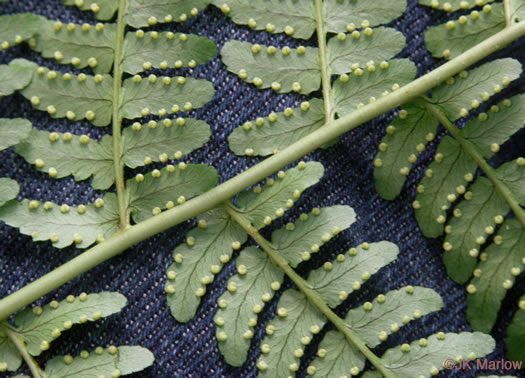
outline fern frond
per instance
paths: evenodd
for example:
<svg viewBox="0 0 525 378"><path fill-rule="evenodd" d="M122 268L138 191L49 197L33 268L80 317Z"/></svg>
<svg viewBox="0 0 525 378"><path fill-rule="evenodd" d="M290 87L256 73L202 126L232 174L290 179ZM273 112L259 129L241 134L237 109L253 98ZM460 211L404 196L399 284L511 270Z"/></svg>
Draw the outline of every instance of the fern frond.
<svg viewBox="0 0 525 378"><path fill-rule="evenodd" d="M443 369L444 362L451 358L459 363L461 360L473 360L487 355L492 352L495 346L494 340L488 335L478 332L471 333L465 332L457 334L440 332L426 338L387 350L381 358L389 368L397 375L404 377L422 376L428 378L436 374ZM365 373L364 377L372 377L372 374Z"/></svg>
<svg viewBox="0 0 525 378"><path fill-rule="evenodd" d="M255 30L264 30L270 33L285 33L293 38L302 39L309 39L313 34L315 30L315 23L313 2L304 2L300 3L292 0L279 1L275 0L268 1L264 0L253 0L249 2L241 0L212 0L211 3L219 8L236 23L242 25L246 25Z"/></svg>
<svg viewBox="0 0 525 378"><path fill-rule="evenodd" d="M61 333L69 329L75 324L81 324L90 321L95 321L121 311L127 302L126 298L121 294L113 292L103 292L96 294L91 294L87 295L83 293L77 297L71 295L61 302L54 301L42 307L34 307L31 309L27 309L17 314L14 320L16 327L16 332L20 338L24 341L28 351L32 356L37 356L49 348L49 343L59 337Z"/></svg>
<svg viewBox="0 0 525 378"><path fill-rule="evenodd" d="M21 233L32 236L34 241L45 241L50 240L55 248L64 248L74 243L79 248L86 248L96 242L101 242L119 230L119 216L116 196L112 193L107 193L104 197L97 200L94 204L71 207L65 204L60 205L49 202L41 203L35 200L10 201L0 208L0 219L10 226L19 228Z"/></svg>
<svg viewBox="0 0 525 378"><path fill-rule="evenodd" d="M217 51L217 47L210 39L193 35L188 35L180 33L164 32L160 33L156 32L146 32L141 31L134 33L130 32L126 34L124 45L124 50L125 54L122 58L121 64L124 71L131 74L136 74L152 68L164 69L169 68L194 67L197 65L203 64L215 57Z"/></svg>
<svg viewBox="0 0 525 378"><path fill-rule="evenodd" d="M210 127L203 121L192 119L176 118L178 119L165 119L159 122L151 121L146 124L135 123L131 128L125 128L122 134L123 154L123 160L128 167L135 168L150 164L150 162L164 162L175 159L181 159L183 155L187 154L203 146L210 139L211 133Z"/></svg>
<svg viewBox="0 0 525 378"><path fill-rule="evenodd" d="M16 152L23 157L29 164L34 164L39 171L47 173L52 177L58 179L72 175L78 182L93 176L92 186L96 189L108 189L114 182L112 147L112 141L110 136L106 136L99 142L91 140L86 135L78 136L69 133L65 134L54 132L41 131L34 129L24 141L16 146Z"/></svg>
<svg viewBox="0 0 525 378"><path fill-rule="evenodd" d="M519 309L515 314L513 318L511 323L507 329L506 345L507 349L507 353L510 360L514 361L518 361L525 362L525 347L523 343L523 339L525 338L525 297L521 297L519 303Z"/></svg>
<svg viewBox="0 0 525 378"><path fill-rule="evenodd" d="M333 74L343 74L354 71L358 67L366 67L366 64L372 60L381 61L386 61L391 59L400 53L405 46L406 41L402 33L390 28L376 28L370 35L364 34L361 38L356 38L350 35L345 37L335 36L328 41L327 50L328 59L330 68Z"/></svg>
<svg viewBox="0 0 525 378"><path fill-rule="evenodd" d="M46 366L45 372L48 376L59 377L96 376L118 376L131 374L140 371L153 364L154 360L154 356L148 349L137 346L111 346L106 349L100 347L96 349L91 353L84 351L77 357L67 356L58 356L50 360Z"/></svg>
<svg viewBox="0 0 525 378"><path fill-rule="evenodd" d="M356 29L371 27L387 24L401 16L405 12L407 5L407 0L377 0L368 2L366 1L350 1L326 0L322 2L324 7L323 12L325 17L327 31L333 33L339 33L352 32Z"/></svg>
<svg viewBox="0 0 525 378"><path fill-rule="evenodd" d="M240 226L231 220L229 216L219 209L203 214L198 222L198 226L189 232L185 244L181 244L174 250L173 255L175 261L168 269L167 273L168 281L165 287L167 295L167 301L173 316L180 322L186 322L192 319L195 314L200 303L201 297L206 293L206 285L210 284L223 267L231 258L235 247L240 246L247 240L247 236Z"/></svg>
<svg viewBox="0 0 525 378"><path fill-rule="evenodd" d="M19 118L15 119L10 119L0 118L0 151L16 145L28 137L32 130L32 124L27 120Z"/></svg>
<svg viewBox="0 0 525 378"><path fill-rule="evenodd" d="M449 120L454 121L462 117L466 116L465 112L474 109L494 95L500 92L513 81L519 78L522 71L522 66L518 61L510 58L505 58L492 61L474 69L469 71L465 71L456 77L437 87L432 92L432 98L434 103L442 108Z"/></svg>
<svg viewBox="0 0 525 378"><path fill-rule="evenodd" d="M123 84L122 104L120 110L120 114L123 118L132 119L141 118L151 114L163 116L181 111L188 111L199 108L203 106L212 99L215 92L212 84L205 80L198 80L190 78L179 77L175 78L163 77L158 78L154 75L150 75L148 79L142 79L137 76L138 80L134 78L126 79Z"/></svg>
<svg viewBox="0 0 525 378"><path fill-rule="evenodd" d="M87 119L96 126L106 126L111 122L113 101L112 97L113 79L110 75L102 75L94 76L82 74L77 75L65 74L42 67L38 67L33 63L27 63L34 68L32 82L20 93L25 97L39 110L48 112L54 118L67 118L71 120L78 120Z"/></svg>
<svg viewBox="0 0 525 378"><path fill-rule="evenodd" d="M361 353L352 345L348 343L343 334L337 331L328 331L320 342L316 357L309 365L309 375L320 377L342 377L347 376L353 372L359 372L364 370L366 360L365 356Z"/></svg>
<svg viewBox="0 0 525 378"><path fill-rule="evenodd" d="M525 257L525 232L522 225L514 219L507 219L502 225L492 244L484 250L484 257L477 266L472 279L468 288L467 307L467 317L473 328L485 332L490 332L496 320L501 304L507 293L507 290L511 288L517 276L521 274Z"/></svg>
<svg viewBox="0 0 525 378"><path fill-rule="evenodd" d="M85 0L81 1L75 0L61 0L62 4L69 6L75 6L83 11L89 11L93 13L95 17L99 20L110 20L115 14L118 8L118 2L114 0Z"/></svg>
<svg viewBox="0 0 525 378"><path fill-rule="evenodd" d="M133 218L137 223L160 213L164 209L169 209L173 207L177 204L182 204L188 199L203 193L212 188L218 183L218 177L214 168L206 165L196 165L183 163L179 163L177 167L170 165L160 170L155 170L145 175L140 175L134 179L127 180L127 185L129 196L129 210Z"/></svg>
<svg viewBox="0 0 525 378"><path fill-rule="evenodd" d="M378 68L373 64L369 64L366 69L360 69L356 70L350 75L341 77L335 82L333 87L335 112L341 116L352 112L366 104L370 103L396 89L408 83L415 78L417 71L416 65L407 59L392 60L390 63L381 63Z"/></svg>
<svg viewBox="0 0 525 378"><path fill-rule="evenodd" d="M237 155L258 156L268 156L288 146L297 140L307 135L323 126L325 121L323 102L318 99L312 99L311 101L305 102L298 108L290 108L282 112L270 114L267 118L259 118L251 122L247 122L242 126L237 128L229 135L228 139L231 150Z"/></svg>
<svg viewBox="0 0 525 378"><path fill-rule="evenodd" d="M387 242L379 242L370 244L366 243L356 248L349 249L348 256L340 254L333 263L328 262L321 268L312 271L309 275L306 281L312 289L321 295L329 306L334 308L343 302L351 293L360 289L362 284L365 282L382 267L387 265L396 259L399 252L399 248L391 243Z"/></svg>
<svg viewBox="0 0 525 378"><path fill-rule="evenodd" d="M158 23L185 22L188 18L196 16L200 10L203 10L208 4L210 0L128 0L126 6L126 13L125 20L127 24L135 28L151 26Z"/></svg>
<svg viewBox="0 0 525 378"><path fill-rule="evenodd" d="M268 47L239 41L228 41L221 51L222 58L229 71L235 73L243 80L261 89L272 88L275 92L282 93L295 92L303 94L308 94L319 89L321 84L319 56L318 49L314 48L290 49L291 48L279 49L272 46Z"/></svg>
<svg viewBox="0 0 525 378"><path fill-rule="evenodd" d="M469 15L465 15L461 16L457 19L448 21L447 23L431 27L425 34L425 39L428 49L434 57L452 59L491 36L504 29L506 23L504 10L502 4L494 4L483 8L483 11L474 11ZM420 0L421 3L427 0ZM468 5L473 5L473 1Z"/></svg>
<svg viewBox="0 0 525 378"><path fill-rule="evenodd" d="M237 274L230 278L227 285L228 290L222 294L218 301L219 308L214 318L217 328L216 338L220 340L219 347L227 362L234 366L241 366L247 358L248 353L258 320L258 315L272 298L282 283L284 278L283 272L275 266L267 256L255 247L248 247L241 252L236 260Z"/></svg>
<svg viewBox="0 0 525 378"><path fill-rule="evenodd" d="M0 97L10 95L15 92L26 87L32 79L33 75L33 71L31 66L26 63L28 62L20 58L15 60L11 61L9 65L0 65Z"/></svg>
<svg viewBox="0 0 525 378"><path fill-rule="evenodd" d="M42 18L43 17L29 13L20 13L22 14L8 15L4 15L0 16L0 43L2 48L6 49L14 45L19 44L33 37L33 35L39 31Z"/></svg>
<svg viewBox="0 0 525 378"><path fill-rule="evenodd" d="M310 344L315 334L319 332L328 319L312 305L302 293L294 289L288 289L282 295L277 306L277 315L266 328L266 335L261 342L261 349L262 353L257 362L260 377L277 377L288 376L299 369L300 359L303 355L305 347Z"/></svg>
<svg viewBox="0 0 525 378"><path fill-rule="evenodd" d="M326 208L314 208L310 214L303 213L295 223L289 223L284 227L272 233L272 245L277 252L294 267L302 262L310 259L312 253L317 253L322 245L328 242L342 231L350 227L356 220L356 216L352 208L345 206L333 206ZM309 283L315 286L313 282Z"/></svg>
<svg viewBox="0 0 525 378"><path fill-rule="evenodd" d="M279 174L277 179L268 179L263 187L258 186L250 191L244 191L237 197L236 202L242 214L248 219L255 228L260 229L271 224L272 221L283 216L285 212L289 210L304 190L318 182L324 173L324 168L320 163L315 162L301 163L297 166Z"/></svg>
<svg viewBox="0 0 525 378"><path fill-rule="evenodd" d="M84 24L82 25L70 24L65 25L60 22L53 21L42 18L38 32L35 37L35 43L30 45L33 49L41 54L44 58L52 58L61 64L72 64L75 68L80 69L88 67L92 68L95 73L106 74L110 72L114 62L114 50L116 35L116 25L112 24L100 24L96 25Z"/></svg>
<svg viewBox="0 0 525 378"><path fill-rule="evenodd" d="M385 340L388 336L407 324L411 321L433 312L438 311L443 307L443 300L434 290L421 287L416 287L408 286L398 290L394 290L375 298L374 301L365 303L364 305L353 309L348 312L345 318L346 323L371 347L375 347Z"/></svg>

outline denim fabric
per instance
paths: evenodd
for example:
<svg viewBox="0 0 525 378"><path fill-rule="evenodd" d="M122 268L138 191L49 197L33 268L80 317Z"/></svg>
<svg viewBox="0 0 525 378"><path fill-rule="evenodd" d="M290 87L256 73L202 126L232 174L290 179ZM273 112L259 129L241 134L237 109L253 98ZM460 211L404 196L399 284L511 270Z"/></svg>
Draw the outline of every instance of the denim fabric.
<svg viewBox="0 0 525 378"><path fill-rule="evenodd" d="M385 128L394 116L389 113L343 136L336 146L310 154L307 158L322 162L326 168L325 178L313 189L308 190L292 211L283 218L285 222L314 207L344 204L352 206L358 215L358 222L327 245L306 265L299 268L302 275L356 244L365 241L388 240L398 244L401 250L399 259L385 268L345 302L340 313L382 293L409 284L432 288L442 295L445 305L441 311L416 321L389 338L378 351L440 331L453 332L470 331L466 316L466 297L464 288L448 279L442 261L441 240L426 239L419 230L411 206L418 182L432 158L437 142L433 142L417 162L399 199L385 202L374 191L372 161ZM234 262L229 263L211 285L195 318L187 324L177 323L169 313L163 289L166 269L172 261L171 253L194 223L189 221L148 240L81 276L40 300L39 304L80 292L119 291L128 298L128 304L121 313L99 322L75 327L53 343L52 348L37 359L41 364L56 354L73 353L103 345L139 344L152 350L156 358L154 366L136 375L142 377L254 377L257 373L255 366L259 353L258 342L262 339L264 326L275 312L278 297L264 310L252 344L249 360L240 369L227 365L218 350L212 319L217 307L216 300L225 289L225 282L234 272ZM214 131L211 142L187 157L186 161L210 164L217 168L222 182L255 164L259 159L235 157L228 149L227 137L235 127L244 122L305 100L297 95L277 95L270 91L259 91L226 71L218 58L205 65L184 73L212 81L217 91L213 101L192 115L208 122ZM4 297L81 253L73 248L57 251L48 243L33 243L30 238L2 224L0 228L0 296ZM37 172L11 149L1 153L0 176L16 178L21 186L20 198L47 200L73 205L92 201L100 195L85 182L77 183L72 179L55 180ZM176 30L208 36L221 46L230 38L282 46L299 44L286 36L275 36L234 25L214 7L210 7L197 17L182 25L159 26L158 30ZM406 35L408 44L402 55L416 62L420 75L439 64L425 51L423 33L429 26L445 19L442 13L417 6L417 0L410 0L407 12L392 25ZM37 111L19 94L0 99L1 117L27 117L37 129L69 131L99 139L108 129L97 129L84 122L53 120L45 113ZM59 4L58 0L12 0L0 4L0 14L32 12L69 22L94 22L92 15ZM520 293L524 293L525 283L521 277L504 302L493 335L498 343L491 359L503 359L505 330L515 309ZM0 63L4 64L15 58L23 57L62 71L71 69L40 57L21 45L0 53ZM499 161L525 154L524 133L519 134L501 150ZM493 374L520 374L512 371L443 372L440 376L472 377ZM306 376L305 369L313 358L323 331L306 350L304 361L297 375ZM518 42L498 55L525 59ZM525 82L522 78L509 92L516 92ZM181 74L173 69L169 74Z"/></svg>

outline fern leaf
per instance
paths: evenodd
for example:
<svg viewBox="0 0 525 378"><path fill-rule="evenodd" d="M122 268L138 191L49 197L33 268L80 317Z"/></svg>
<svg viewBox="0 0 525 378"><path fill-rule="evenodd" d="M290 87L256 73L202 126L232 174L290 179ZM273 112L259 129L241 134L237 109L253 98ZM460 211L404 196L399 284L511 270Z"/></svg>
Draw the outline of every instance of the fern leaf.
<svg viewBox="0 0 525 378"><path fill-rule="evenodd" d="M90 66L95 73L105 74L110 72L114 61L114 50L116 35L116 25L112 24L106 24L99 26L86 24L82 25L69 24L65 25L61 23L42 18L41 27L35 39L36 43L30 47L42 54L46 58L53 58L58 62L62 64L73 64L78 70Z"/></svg>
<svg viewBox="0 0 525 378"><path fill-rule="evenodd" d="M387 242L380 242L371 244L365 243L358 247L350 249L347 255L339 255L337 259L332 263L327 263L322 267L311 272L308 277L307 282L313 290L317 291L325 300L330 307L335 307L342 303L347 297L351 293L360 289L361 284L365 282L382 267L395 260L399 252L399 248L394 244Z"/></svg>
<svg viewBox="0 0 525 378"><path fill-rule="evenodd" d="M505 143L513 135L518 131L523 128L523 121L525 118L525 95L519 95L503 101L497 106L493 106L490 111L469 122L460 132L463 137L473 143L486 159L490 158L495 154L494 149Z"/></svg>
<svg viewBox="0 0 525 378"><path fill-rule="evenodd" d="M128 167L133 168L146 165L150 162L165 162L170 159L180 159L183 155L203 146L209 139L211 135L210 127L204 122L199 120L178 118L177 120L165 119L160 122L151 121L147 124L142 125L136 124L131 128L124 129L122 137L123 155L123 160Z"/></svg>
<svg viewBox="0 0 525 378"><path fill-rule="evenodd" d="M435 9L446 10L444 11L451 12L459 10L468 9L473 8L478 5L476 1L453 0L449 0L445 2L435 2L431 0L419 0L419 4L431 7ZM483 4L491 3L496 0L483 0Z"/></svg>
<svg viewBox="0 0 525 378"><path fill-rule="evenodd" d="M187 165L181 162L177 167L170 165L160 170L155 170L145 175L138 176L137 178L127 180L126 186L129 194L129 207L134 221L138 223L155 215L160 213L162 209L171 208L178 204L182 204L188 199L203 193L212 188L218 183L218 177L214 168L206 165Z"/></svg>
<svg viewBox="0 0 525 378"><path fill-rule="evenodd" d="M500 230L495 243L491 244L484 252L484 257L478 266L468 289L469 295L467 299L467 317L473 329L489 333L496 320L499 309L508 289L513 285L516 276L521 273L523 264L522 260L525 256L525 233L520 223L513 219L505 220Z"/></svg>
<svg viewBox="0 0 525 378"><path fill-rule="evenodd" d="M495 220L506 215L510 210L509 206L490 181L481 176L469 189L472 196L470 200L463 201L457 205L455 211L460 213L461 217L453 217L448 224L447 234L444 244L446 251L444 255L444 262L450 277L458 283L464 283L470 278L476 264L480 248L491 235L486 233L489 229L493 230L497 225Z"/></svg>
<svg viewBox="0 0 525 378"><path fill-rule="evenodd" d="M438 121L427 112L422 106L415 104L409 104L404 106L402 115L392 122L392 125L387 128L387 132L380 145L378 153L374 161L375 168L374 173L374 178L377 190L381 197L385 199L391 200L397 197L401 191L406 180L406 176L417 159L418 155L423 152L430 139L434 138L437 132L438 125Z"/></svg>
<svg viewBox="0 0 525 378"><path fill-rule="evenodd" d="M305 260L309 260L312 253L318 252L320 247L339 233L339 232L348 228L356 221L356 215L352 208L345 206L334 206L321 209L316 208L309 215L303 214L290 228L290 224L272 233L272 244L275 250L281 254L290 264L293 268Z"/></svg>
<svg viewBox="0 0 525 378"><path fill-rule="evenodd" d="M9 201L15 199L19 192L19 186L17 182L8 178L0 177L0 207L7 203Z"/></svg>
<svg viewBox="0 0 525 378"><path fill-rule="evenodd" d="M525 170L523 162L523 158L518 158L517 160L510 162L504 164L497 169L496 172L498 179L502 181L508 188L512 194L515 199L523 206L525 205Z"/></svg>
<svg viewBox="0 0 525 378"><path fill-rule="evenodd" d="M300 3L293 0L278 1L280 0L252 0L248 2L243 0L212 0L211 3L219 8L237 24L246 25L255 30L265 30L271 33L280 33L284 32L293 38L309 40L316 28L314 13L314 4L310 1Z"/></svg>
<svg viewBox="0 0 525 378"><path fill-rule="evenodd" d="M81 352L80 356L73 358L70 356L58 356L48 361L46 368L44 373L48 376L66 378L66 377L91 376L118 376L131 374L142 370L152 365L154 361L154 356L148 349L137 346L122 346L116 347L112 346L106 349L100 348L95 349L92 353L85 351Z"/></svg>
<svg viewBox="0 0 525 378"><path fill-rule="evenodd" d="M248 42L228 41L221 51L222 59L229 71L235 73L242 79L257 86L260 90L270 88L279 93L286 93L294 91L303 94L308 94L319 89L321 84L321 78L318 48L305 48L301 50L288 48L283 50L272 47L253 45Z"/></svg>
<svg viewBox="0 0 525 378"><path fill-rule="evenodd" d="M513 318L511 323L507 329L506 343L507 353L509 360L514 361L518 361L525 362L525 346L523 342L525 335L525 297L521 297L519 303L519 309L515 314Z"/></svg>
<svg viewBox="0 0 525 378"><path fill-rule="evenodd" d="M389 60L402 51L405 45L405 39L402 33L390 28L379 28L373 30L373 34L364 34L358 38L353 37L350 33L343 38L336 36L329 40L327 53L330 68L333 74L345 74L354 70L353 65L356 64L363 68L370 60L383 61Z"/></svg>
<svg viewBox="0 0 525 378"><path fill-rule="evenodd" d="M43 18L40 16L29 13L20 13L22 14L6 15L0 16L0 44L2 44L2 48L8 48L13 45L18 44L33 37L40 29L40 23Z"/></svg>
<svg viewBox="0 0 525 378"><path fill-rule="evenodd" d="M5 333L3 327L0 327L0 364L3 368L2 371L10 371L14 372L21 366L22 362L22 358L17 348L13 343L9 337Z"/></svg>
<svg viewBox="0 0 525 378"><path fill-rule="evenodd" d="M112 112L112 96L113 78L108 75L93 76L82 74L78 75L64 74L34 65L33 79L30 84L21 91L22 95L31 101L38 110L46 111L54 118L67 118L71 120L89 119L95 126L106 126L111 122Z"/></svg>
<svg viewBox="0 0 525 378"><path fill-rule="evenodd" d="M0 118L0 151L10 147L16 145L28 137L31 132L32 128L32 124L27 120L21 118L13 119L8 119Z"/></svg>
<svg viewBox="0 0 525 378"><path fill-rule="evenodd" d="M167 294L167 301L173 316L180 322L187 322L193 318L200 303L201 297L205 294L206 286L213 281L214 276L220 272L224 264L230 260L233 252L233 243L238 242L240 246L246 241L247 235L240 226L236 223L222 210L217 209L204 214L199 222L199 227L195 228L188 233L187 242L178 246L173 253L175 262L168 269L168 281L165 288Z"/></svg>
<svg viewBox="0 0 525 378"><path fill-rule="evenodd" d="M492 61L467 72L465 71L453 79L432 90L432 97L435 103L442 107L448 119L454 121L466 115L467 111L478 106L492 96L500 91L512 81L518 79L522 71L521 65L517 60L506 58Z"/></svg>
<svg viewBox="0 0 525 378"><path fill-rule="evenodd" d="M283 293L278 304L277 316L272 320L266 328L266 335L261 343L262 355L258 358L257 366L262 377L286 377L298 370L301 358L306 345L309 345L314 335L317 334L326 322L325 316L318 311L306 298L302 293L293 289L289 289Z"/></svg>
<svg viewBox="0 0 525 378"><path fill-rule="evenodd" d="M471 48L505 28L506 23L504 10L502 4L493 4L490 12L479 12L475 11L469 15L463 15L457 20L451 20L444 24L431 27L425 34L425 40L427 49L431 52L434 57L451 59L456 57Z"/></svg>
<svg viewBox="0 0 525 378"><path fill-rule="evenodd" d="M461 358L464 360L471 360L483 357L492 352L495 346L495 342L491 336L477 332L472 333L464 332L458 334L441 332L430 336L426 339L422 339L387 350L381 358L388 369L392 370L397 376L408 377L424 377L429 378L444 369L444 361L451 359L455 360Z"/></svg>
<svg viewBox="0 0 525 378"><path fill-rule="evenodd" d="M255 187L254 190L242 192L237 198L237 204L245 217L247 217L255 228L260 229L268 225L274 220L283 215L293 204L300 196L303 191L309 187L317 183L324 174L324 169L321 163L314 162L301 163L296 167L279 174L277 179L268 179L264 187Z"/></svg>
<svg viewBox="0 0 525 378"><path fill-rule="evenodd" d="M356 28L365 28L371 26L376 26L389 23L403 14L407 6L407 0L385 0L363 1L349 1L345 2L337 0L325 0L323 13L325 18L327 31L335 33L352 31Z"/></svg>
<svg viewBox="0 0 525 378"><path fill-rule="evenodd" d="M217 326L217 337L219 341L219 348L228 363L234 366L241 366L246 359L254 332L254 328L257 323L258 314L264 307L266 302L271 301L275 290L279 288L284 278L283 272L275 266L263 251L254 247L249 247L242 251L236 260L237 274L228 281L228 290L219 297L219 309L214 319Z"/></svg>
<svg viewBox="0 0 525 378"><path fill-rule="evenodd" d="M86 248L98 241L104 240L119 230L119 216L116 196L110 192L94 204L86 206L82 205L76 208L65 205L60 206L49 202L41 204L37 201L22 200L22 202L12 201L0 208L0 219L10 226L19 228L21 233L32 236L34 241L42 241L51 240L56 248L64 248L74 243L79 248Z"/></svg>
<svg viewBox="0 0 525 378"><path fill-rule="evenodd" d="M17 91L22 89L29 84L33 76L33 71L31 66L28 66L27 61L20 59L12 60L9 65L0 65L0 97L10 95Z"/></svg>
<svg viewBox="0 0 525 378"><path fill-rule="evenodd" d="M135 28L151 26L157 23L182 22L188 18L197 15L197 13L205 8L210 0L128 0L127 2L125 19L127 24Z"/></svg>
<svg viewBox="0 0 525 378"><path fill-rule="evenodd" d="M230 149L237 155L246 155L267 156L285 148L307 135L325 125L325 118L323 101L319 99L312 99L311 101L303 103L301 108L290 109L283 112L271 114L268 118L259 118L253 122L247 122L242 126L235 129L228 138Z"/></svg>
<svg viewBox="0 0 525 378"><path fill-rule="evenodd" d="M340 377L349 376L350 371L354 372L355 370L362 371L365 365L366 360L365 356L349 343L341 332L335 331L328 331L319 345L318 355L309 365L310 372L314 371L313 377Z"/></svg>
<svg viewBox="0 0 525 378"><path fill-rule="evenodd" d="M28 163L34 164L38 170L49 174L54 178L62 178L71 175L79 182L93 176L92 187L101 190L108 189L114 183L114 177L112 147L112 140L111 136L106 136L99 142L91 140L86 136L81 136L43 131L33 129L27 138L16 147L16 152L25 158Z"/></svg>
<svg viewBox="0 0 525 378"><path fill-rule="evenodd" d="M355 71L347 77L343 77L337 80L333 87L333 91L335 107L336 112L341 116L350 113L360 107L372 102L391 91L396 89L410 82L416 76L417 70L415 64L406 59L397 59L385 64L381 64L379 68L371 64L368 69Z"/></svg>
<svg viewBox="0 0 525 378"><path fill-rule="evenodd" d="M448 209L451 204L450 200L454 201L458 193L463 191L463 189L471 179L469 176L474 174L477 167L475 162L464 152L456 141L450 137L446 136L442 140L437 150L435 161L428 168L426 174L418 188L419 193L416 198L414 205L417 220L424 235L428 237L437 237L442 235Z"/></svg>
<svg viewBox="0 0 525 378"><path fill-rule="evenodd" d="M131 33L126 34L123 48L124 54L122 60L121 66L124 71L131 74L136 74L152 68L160 68L164 69L173 67L177 68L197 65L205 63L216 56L217 47L209 38L192 35L188 35L180 33L165 32Z"/></svg>
<svg viewBox="0 0 525 378"><path fill-rule="evenodd" d="M49 348L49 343L58 338L63 331L70 329L73 324L80 324L89 321L95 321L103 317L107 317L120 311L126 305L127 301L123 295L115 292L103 292L89 295L83 293L76 298L72 295L60 302L54 301L42 307L35 307L32 309L26 309L15 316L15 323L17 327L16 332L24 341L28 351L32 356L37 356Z"/></svg>
<svg viewBox="0 0 525 378"><path fill-rule="evenodd" d="M205 80L198 80L191 78L158 78L154 75L146 79L137 81L133 79L124 80L123 87L122 104L120 113L123 118L131 119L140 118L152 114L163 116L181 111L188 111L199 108L203 106L212 99L215 92L212 84Z"/></svg>
<svg viewBox="0 0 525 378"><path fill-rule="evenodd" d="M345 320L349 327L356 332L367 345L371 347L375 347L385 340L385 338L412 320L417 319L424 315L440 310L443 305L442 299L434 290L421 287L414 287L408 286L401 289L388 292L387 294L378 296L373 302L364 305L351 310L346 315Z"/></svg>
<svg viewBox="0 0 525 378"><path fill-rule="evenodd" d="M89 11L93 13L98 20L109 20L113 17L116 12L118 8L118 2L114 0L85 0L81 1L73 0L60 0L64 5L71 6L77 6L80 10L85 11Z"/></svg>

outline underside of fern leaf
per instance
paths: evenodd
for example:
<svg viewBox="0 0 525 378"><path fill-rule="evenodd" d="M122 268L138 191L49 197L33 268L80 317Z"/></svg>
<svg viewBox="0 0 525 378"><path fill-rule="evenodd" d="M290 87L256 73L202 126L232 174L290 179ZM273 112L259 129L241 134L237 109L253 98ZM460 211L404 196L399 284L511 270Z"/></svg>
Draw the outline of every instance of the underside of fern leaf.
<svg viewBox="0 0 525 378"><path fill-rule="evenodd" d="M444 261L451 278L460 283L468 283L468 319L475 330L490 332L495 322L503 299L523 270L525 262L525 248L522 244L525 227L524 194L525 180L525 159L519 158L495 168L490 160L510 138L523 128L525 103L523 95L518 95L495 104L484 104L521 75L522 67L518 61L509 58L492 61L448 79L445 83L433 89L430 98L422 98L403 107L397 118L387 129L374 162L376 188L384 199L393 199L399 195L413 165L417 163L418 157L436 137L440 123L448 133L439 143L434 158L417 188L418 193L413 204L417 220L424 235L428 237L443 236ZM522 1L509 1L506 8L501 4L489 4L485 1L482 8L473 10L470 14L429 29L425 36L427 47L435 57L454 58L487 37L502 29L511 22L518 22ZM476 118L469 118L464 127L459 128L453 123L476 112ZM449 1L443 9L447 11L457 10L459 5ZM441 3L421 0L422 4L432 6Z"/></svg>
<svg viewBox="0 0 525 378"><path fill-rule="evenodd" d="M319 181L323 172L322 166L316 162L302 163L267 180L266 184L240 194L234 204L225 204L223 208L210 212L198 220L197 227L188 233L185 244L178 246L173 253L174 263L168 268L165 289L172 314L180 321L190 321L195 314L201 298L206 295L206 287L229 261L236 250L240 250L235 262L236 272L227 282L225 291L217 301L218 309L214 318L219 349L229 364L240 366L246 361L260 316L276 294L280 297L277 306L277 313L266 327L266 335L260 343L261 354L257 362L260 375L272 377L294 375L299 369L305 348L329 321L336 325L337 331L329 331L321 342L318 357L307 368L308 375L323 376L357 375L364 370L367 347L375 347L412 320L441 308L443 303L439 295L430 289L410 286L378 296L375 300L349 311L345 319L339 318L330 308L336 308L383 267L396 259L399 249L390 242L364 243L311 272L305 281L291 269L323 250L323 245L349 227L356 219L353 210L346 206L315 208L308 214L302 214L297 221L272 232L271 240L263 239L258 230L271 224L276 217L282 217L306 189ZM386 353L380 360L386 370L394 372L401 366L402 376L429 376L442 369L442 362L447 356L456 358L459 353L473 359L489 354L495 346L492 337L481 334L440 334L414 342L412 348L407 344ZM285 276L290 278L298 287L280 292ZM242 248L249 235L258 245ZM399 357L396 350L403 350Z"/></svg>
<svg viewBox="0 0 525 378"><path fill-rule="evenodd" d="M414 78L416 74L416 67L409 60L391 60L405 47L405 39L402 34L391 28L384 27L372 28L390 22L401 15L406 7L406 0L365 2L361 1L342 2L335 0L297 3L293 1L276 2L259 0L250 2L217 0L212 2L236 23L272 33L284 33L295 39L309 39L316 31L320 40L318 47L279 48L239 41L228 41L221 52L222 58L228 69L242 80L261 89L271 89L277 93L298 93L306 95L323 88L323 100L314 98L302 103L299 108L288 108L245 123L229 136L231 150L238 155L263 156L274 154L338 117L349 113L397 89Z"/></svg>

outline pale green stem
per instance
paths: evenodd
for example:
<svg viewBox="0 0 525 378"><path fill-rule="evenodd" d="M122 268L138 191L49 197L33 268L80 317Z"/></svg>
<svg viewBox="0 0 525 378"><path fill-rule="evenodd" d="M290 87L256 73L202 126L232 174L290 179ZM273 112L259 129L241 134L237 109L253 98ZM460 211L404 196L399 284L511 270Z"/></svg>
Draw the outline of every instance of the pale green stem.
<svg viewBox="0 0 525 378"><path fill-rule="evenodd" d="M394 378L395 376L391 371L384 366L383 361L372 352L354 331L349 328L344 321L329 307L321 296L307 284L305 280L293 270L288 263L278 252L273 249L271 245L251 224L246 217L239 213L228 203L222 207L266 253L272 262L276 265L292 280L299 290L303 293L310 303L318 309L339 331L343 333L349 343L357 348L385 377Z"/></svg>
<svg viewBox="0 0 525 378"><path fill-rule="evenodd" d="M113 134L113 159L115 180L115 184L117 193L120 219L120 228L123 230L129 227L129 219L126 200L126 193L124 173L124 166L121 157L121 134L122 118L120 115L120 94L122 83L121 58L122 54L122 48L124 40L124 35L126 24L124 18L125 14L126 0L119 0L118 16L117 23L117 32L114 58L113 104L112 128Z"/></svg>
<svg viewBox="0 0 525 378"><path fill-rule="evenodd" d="M503 0L503 3L506 21L506 26L507 28L511 26L512 24L511 0Z"/></svg>
<svg viewBox="0 0 525 378"><path fill-rule="evenodd" d="M424 100L419 101L424 105L428 112L438 120L460 145L463 149L485 174L487 177L493 184L497 191L507 203L524 229L525 231L525 210L520 206L519 202L505 183L499 179L496 172L479 153L472 143L461 136L460 131L446 116L438 107Z"/></svg>
<svg viewBox="0 0 525 378"><path fill-rule="evenodd" d="M322 83L322 89L324 104L326 124L334 120L333 102L331 80L331 71L328 62L326 39L327 35L323 11L323 0L315 0L315 13L318 42L318 46L320 57L320 64Z"/></svg>
<svg viewBox="0 0 525 378"><path fill-rule="evenodd" d="M17 348L20 354L23 358L32 373L34 378L41 378L43 372L34 358L29 354L25 345L23 341L19 338L17 334L10 329L10 327L6 326L0 325L9 338Z"/></svg>
<svg viewBox="0 0 525 378"><path fill-rule="evenodd" d="M138 243L189 219L217 207L248 187L255 184L345 133L383 114L424 94L431 89L525 34L525 22L520 22L498 33L454 59L396 91L341 118L330 123L330 127L322 127L282 151L196 198L190 200L183 204L120 232L98 245L90 249L49 273L10 295L0 300L0 320L5 319L10 315L28 305L74 278Z"/></svg>

